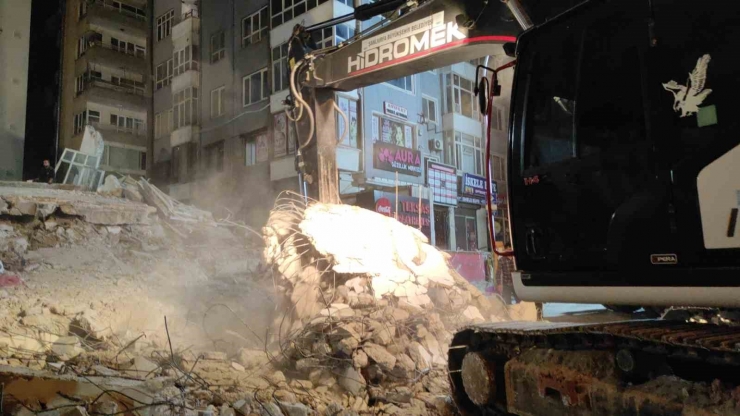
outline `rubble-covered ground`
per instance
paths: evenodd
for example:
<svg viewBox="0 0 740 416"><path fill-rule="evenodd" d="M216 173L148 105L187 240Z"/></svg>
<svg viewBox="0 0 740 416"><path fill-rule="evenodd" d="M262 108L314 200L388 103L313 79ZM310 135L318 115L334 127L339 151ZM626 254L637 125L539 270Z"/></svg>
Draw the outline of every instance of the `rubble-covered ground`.
<svg viewBox="0 0 740 416"><path fill-rule="evenodd" d="M0 382L3 386L3 413L17 414L44 411L88 413L188 414L207 409L218 415L250 415L453 414L446 372L446 348L454 330L469 323L507 319L507 310L486 298L447 266L445 255L429 245L422 234L387 217L354 207L313 204L307 209L297 198L280 199L265 229L256 231L227 220L214 221L207 213L176 203L146 182L106 181L104 195L0 182L0 259L7 269L0 277Z"/></svg>

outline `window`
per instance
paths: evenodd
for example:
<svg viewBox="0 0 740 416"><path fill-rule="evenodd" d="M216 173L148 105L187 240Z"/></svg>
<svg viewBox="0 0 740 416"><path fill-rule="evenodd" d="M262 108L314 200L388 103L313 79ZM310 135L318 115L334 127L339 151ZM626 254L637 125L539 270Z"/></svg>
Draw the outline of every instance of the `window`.
<svg viewBox="0 0 740 416"><path fill-rule="evenodd" d="M88 110L88 124L92 124L94 123L95 125L99 124L100 120L100 111Z"/></svg>
<svg viewBox="0 0 740 416"><path fill-rule="evenodd" d="M467 251L478 251L477 225L476 214L473 210L459 208L456 209L455 222L455 232L457 248L458 250Z"/></svg>
<svg viewBox="0 0 740 416"><path fill-rule="evenodd" d="M255 138L246 138L242 140L244 140L245 154L245 166L251 166L256 164L256 142Z"/></svg>
<svg viewBox="0 0 740 416"><path fill-rule="evenodd" d="M143 149L132 147L121 144L105 143L104 151L101 164L107 167L111 170L114 170L138 172L146 170L146 151Z"/></svg>
<svg viewBox="0 0 740 416"><path fill-rule="evenodd" d="M347 25L340 24L335 26L336 36L336 43L338 44L349 39L353 38L355 35L355 28Z"/></svg>
<svg viewBox="0 0 740 416"><path fill-rule="evenodd" d="M210 110L211 118L219 117L223 115L225 111L224 107L225 105L225 87L223 86L218 88L211 91Z"/></svg>
<svg viewBox="0 0 740 416"><path fill-rule="evenodd" d="M80 113L74 115L73 126L73 135L76 135L82 133L86 124L87 115L87 111L84 110Z"/></svg>
<svg viewBox="0 0 740 416"><path fill-rule="evenodd" d="M160 41L166 38L171 34L174 17L174 8L157 17L157 41Z"/></svg>
<svg viewBox="0 0 740 416"><path fill-rule="evenodd" d="M269 94L268 75L267 68L265 68L252 74L248 75L243 78L243 106L247 106L266 99L268 98Z"/></svg>
<svg viewBox="0 0 740 416"><path fill-rule="evenodd" d="M311 33L312 38L316 45L317 49L321 49L329 47L333 45L333 28L329 27L319 31L315 31Z"/></svg>
<svg viewBox="0 0 740 416"><path fill-rule="evenodd" d="M268 15L268 8L264 6L264 8L253 14L244 18L242 21L242 48L260 41L268 29L269 20Z"/></svg>
<svg viewBox="0 0 740 416"><path fill-rule="evenodd" d="M158 90L162 88L171 84L172 79L174 70L173 65L173 59L170 59L160 64L156 68L156 78L155 89Z"/></svg>
<svg viewBox="0 0 740 416"><path fill-rule="evenodd" d="M144 121L140 119L133 117L124 116L115 114L110 114L110 124L115 127L116 131L134 134L138 135L141 134L146 134Z"/></svg>
<svg viewBox="0 0 740 416"><path fill-rule="evenodd" d="M505 165L504 158L496 155L491 155L492 173L494 181L503 181L505 178Z"/></svg>
<svg viewBox="0 0 740 416"><path fill-rule="evenodd" d="M175 130L185 126L197 124L198 120L198 102L199 98L198 93L198 89L194 87L190 87L173 94L173 129Z"/></svg>
<svg viewBox="0 0 740 416"><path fill-rule="evenodd" d="M389 81L385 82L399 88L413 93L413 75L408 76Z"/></svg>
<svg viewBox="0 0 740 416"><path fill-rule="evenodd" d="M88 44L86 36L83 36L78 39L77 48L77 58L81 57L86 51L88 47Z"/></svg>
<svg viewBox="0 0 740 416"><path fill-rule="evenodd" d="M328 0L271 0L272 27L274 28L293 19L327 1ZM350 6L352 5L351 0L344 0L341 2L345 3L350 2Z"/></svg>
<svg viewBox="0 0 740 416"><path fill-rule="evenodd" d="M341 96L337 96L336 99L337 104L347 117L349 121L349 129L347 135L341 143L341 145L357 148L358 146L358 126L357 105L357 101ZM337 110L336 112L337 140L341 138L345 130L345 124L344 117L341 116Z"/></svg>
<svg viewBox="0 0 740 416"><path fill-rule="evenodd" d="M116 38L111 38L111 48L119 52L137 56L142 58L146 56L146 51L145 47L137 45L133 43L120 40Z"/></svg>
<svg viewBox="0 0 740 416"><path fill-rule="evenodd" d="M155 137L157 138L165 136L170 134L172 130L172 124L173 110L169 108L169 110L158 113L155 116Z"/></svg>
<svg viewBox="0 0 740 416"><path fill-rule="evenodd" d="M444 135L446 146L446 162L454 166L463 172L479 175L483 175L483 167L484 163L483 156L482 139L455 131L446 131Z"/></svg>
<svg viewBox="0 0 740 416"><path fill-rule="evenodd" d="M146 20L146 13L144 9L141 9L128 4L123 3L119 1L106 1L102 2L106 8L112 9L122 14L125 14L138 19L142 20Z"/></svg>
<svg viewBox="0 0 740 416"><path fill-rule="evenodd" d="M479 116L478 111L478 104L473 92L474 82L455 74L445 74L446 98L446 109L447 113L454 112L477 120Z"/></svg>
<svg viewBox="0 0 740 416"><path fill-rule="evenodd" d="M191 45L184 48L173 53L173 76L179 75L189 70L198 70L197 53L196 47Z"/></svg>
<svg viewBox="0 0 740 416"><path fill-rule="evenodd" d="M136 93L143 94L145 87L143 81L133 80L133 79L116 76L111 76L111 84L118 85L124 87L131 92ZM133 75L132 73L128 75Z"/></svg>
<svg viewBox="0 0 740 416"><path fill-rule="evenodd" d="M372 126L373 142L378 141L395 144L395 145L412 149L416 149L415 138L415 129L412 125L386 117L378 115L373 115L371 120Z"/></svg>
<svg viewBox="0 0 740 416"><path fill-rule="evenodd" d="M500 131L505 129L504 124L504 119L503 110L499 107L495 105L492 105L491 124L491 129Z"/></svg>
<svg viewBox="0 0 740 416"><path fill-rule="evenodd" d="M78 21L85 17L87 14L87 0L81 0L79 1L78 14Z"/></svg>
<svg viewBox="0 0 740 416"><path fill-rule="evenodd" d="M225 31L221 31L211 36L210 45L211 49L211 63L215 63L219 61L225 57Z"/></svg>
<svg viewBox="0 0 740 416"><path fill-rule="evenodd" d="M80 94L85 90L86 86L86 82L87 74L83 74L75 78L75 96L81 95Z"/></svg>
<svg viewBox="0 0 740 416"><path fill-rule="evenodd" d="M288 44L286 43L272 49L273 80L272 91L275 93L288 88L289 86L288 80L289 76L289 69L287 60L288 52Z"/></svg>
<svg viewBox="0 0 740 416"><path fill-rule="evenodd" d="M427 97L422 97L422 111L424 118L427 122L436 123L438 122L437 111L437 103L434 99Z"/></svg>

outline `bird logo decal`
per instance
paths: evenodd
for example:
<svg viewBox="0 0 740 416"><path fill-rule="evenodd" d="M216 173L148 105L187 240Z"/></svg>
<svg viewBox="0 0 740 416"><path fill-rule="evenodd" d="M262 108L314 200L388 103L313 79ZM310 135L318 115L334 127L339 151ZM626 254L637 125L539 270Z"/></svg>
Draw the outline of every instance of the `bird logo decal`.
<svg viewBox="0 0 740 416"><path fill-rule="evenodd" d="M712 91L711 89L704 89L706 80L708 65L711 59L710 54L706 54L698 59L696 66L689 75L686 86L678 84L676 81L672 80L667 83L662 84L664 89L672 93L674 97L674 103L673 108L675 112L681 111L681 117L685 117L698 113L698 108Z"/></svg>

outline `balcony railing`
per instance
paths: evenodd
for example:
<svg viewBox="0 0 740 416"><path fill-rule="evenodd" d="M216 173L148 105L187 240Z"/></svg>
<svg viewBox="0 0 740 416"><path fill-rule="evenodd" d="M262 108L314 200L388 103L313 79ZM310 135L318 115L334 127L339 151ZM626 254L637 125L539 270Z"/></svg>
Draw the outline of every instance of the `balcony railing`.
<svg viewBox="0 0 740 416"><path fill-rule="evenodd" d="M105 0L87 0L88 7L92 5L97 5L107 9L115 11L123 15L137 19L145 22L147 21L146 12L144 9L139 8L123 3L119 1Z"/></svg>
<svg viewBox="0 0 740 416"><path fill-rule="evenodd" d="M140 49L128 50L122 47L116 47L108 43L103 42L98 40L88 40L88 48L85 52L93 48L102 48L114 51L123 54L137 57L138 58L146 58L146 51ZM82 52L81 56L85 54Z"/></svg>
<svg viewBox="0 0 740 416"><path fill-rule="evenodd" d="M189 12L181 14L174 19L173 25L176 25L191 18L199 18L199 13L197 9L193 9L189 11Z"/></svg>
<svg viewBox="0 0 740 416"><path fill-rule="evenodd" d="M140 96L145 96L145 88L132 85L124 85L118 84L100 79L89 79L86 80L82 89L77 91L76 97L78 96L94 87L96 87L115 91Z"/></svg>
<svg viewBox="0 0 740 416"><path fill-rule="evenodd" d="M145 124L141 124L137 126L129 127L121 126L107 123L95 122L89 122L89 125L93 126L97 130L103 132L103 137L105 137L105 132L115 132L134 135L135 136L146 136L148 132Z"/></svg>

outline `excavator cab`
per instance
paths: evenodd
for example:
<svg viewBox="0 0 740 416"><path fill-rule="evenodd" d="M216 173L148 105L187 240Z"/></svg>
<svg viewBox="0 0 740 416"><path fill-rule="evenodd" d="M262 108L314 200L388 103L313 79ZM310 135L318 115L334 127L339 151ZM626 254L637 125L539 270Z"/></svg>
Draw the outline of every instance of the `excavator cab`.
<svg viewBox="0 0 740 416"><path fill-rule="evenodd" d="M510 209L517 264L516 288L518 295L527 300L635 304L738 306L740 235L737 229L737 209L740 204L740 151L735 112L736 102L725 93L740 88L733 51L738 41L738 6L724 3L697 9L694 1L589 1L521 35L517 45L517 62L511 108L509 158ZM736 297L718 296L724 288L731 288Z"/></svg>

